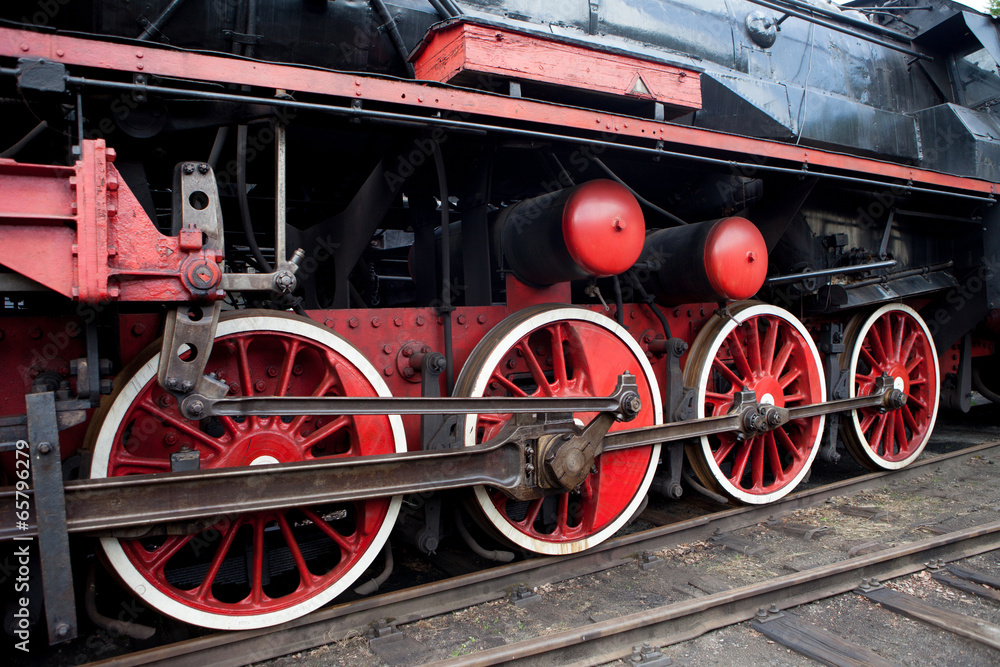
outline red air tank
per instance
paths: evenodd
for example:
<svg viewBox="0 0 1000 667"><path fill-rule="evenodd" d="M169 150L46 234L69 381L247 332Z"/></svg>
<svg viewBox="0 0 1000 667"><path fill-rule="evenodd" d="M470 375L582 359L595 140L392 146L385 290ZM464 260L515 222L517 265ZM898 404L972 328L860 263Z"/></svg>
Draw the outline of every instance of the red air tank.
<svg viewBox="0 0 1000 667"><path fill-rule="evenodd" d="M641 253L645 236L645 224L640 206L629 190L615 181L601 179L520 202L504 210L498 221L498 234L507 265L522 282L539 286L594 277L606 277L619 274L631 268Z"/></svg>
<svg viewBox="0 0 1000 667"><path fill-rule="evenodd" d="M759 230L747 219L740 217L729 217L716 220L658 231L649 235L646 239L640 262L647 264L647 271L640 276L646 289L656 296L659 303L670 304L747 299L755 294L763 284L767 273L768 261L766 244Z"/></svg>

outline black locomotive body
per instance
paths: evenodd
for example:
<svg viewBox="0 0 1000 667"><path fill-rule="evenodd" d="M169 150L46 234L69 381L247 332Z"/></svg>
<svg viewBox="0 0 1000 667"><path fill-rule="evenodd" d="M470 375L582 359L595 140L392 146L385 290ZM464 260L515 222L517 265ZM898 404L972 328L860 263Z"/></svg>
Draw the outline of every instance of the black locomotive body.
<svg viewBox="0 0 1000 667"><path fill-rule="evenodd" d="M5 297L0 329L0 425L4 486L17 494L22 458L31 459L33 499L23 526L0 524L0 536L37 536L49 638L61 642L78 633L71 581L90 560L70 560L67 536L80 553L96 552L114 576L149 608L194 625L228 630L271 626L311 612L365 577L392 534L423 553L452 538L494 558L579 552L609 537L640 512L648 491L676 499L693 490L722 503L768 503L792 491L817 459L836 464L845 450L871 470L898 470L922 454L941 407L968 412L974 391L999 401L994 350L1000 324L996 193L1000 187L1000 34L993 19L946 0L856 0L840 6L820 0L468 0L145 0L11 1L0 8L0 292ZM36 587L28 604L32 625L40 616L43 589ZM509 545L510 551L481 549L483 539ZM18 629L19 600L5 609ZM377 590L378 577L353 593Z"/></svg>

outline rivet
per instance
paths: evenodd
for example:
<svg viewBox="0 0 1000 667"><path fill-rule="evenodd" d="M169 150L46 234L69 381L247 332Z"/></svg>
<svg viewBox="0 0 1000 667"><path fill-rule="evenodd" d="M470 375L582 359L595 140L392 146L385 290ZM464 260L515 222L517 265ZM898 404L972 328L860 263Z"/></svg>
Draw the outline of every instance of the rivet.
<svg viewBox="0 0 1000 667"><path fill-rule="evenodd" d="M292 370L293 375L298 376L302 375L303 369L301 365L295 365Z"/></svg>
<svg viewBox="0 0 1000 667"><path fill-rule="evenodd" d="M464 325L466 322L466 316L461 314L457 316L457 321L459 325Z"/></svg>
<svg viewBox="0 0 1000 667"><path fill-rule="evenodd" d="M64 50L60 49L57 49L56 54L59 57L63 57L65 54Z"/></svg>
<svg viewBox="0 0 1000 667"><path fill-rule="evenodd" d="M485 324L486 320L487 319L485 315L479 315L477 318L477 322L480 324Z"/></svg>
<svg viewBox="0 0 1000 667"><path fill-rule="evenodd" d="M25 52L29 51L29 45L26 43L22 43L20 46L21 50Z"/></svg>
<svg viewBox="0 0 1000 667"><path fill-rule="evenodd" d="M142 51L137 51L136 53L136 57L140 59L144 57L144 55Z"/></svg>
<svg viewBox="0 0 1000 667"><path fill-rule="evenodd" d="M145 332L146 329L144 324L138 323L132 326L131 331L132 335L138 337L142 336Z"/></svg>
<svg viewBox="0 0 1000 667"><path fill-rule="evenodd" d="M326 318L324 321L324 325L331 329L335 327L335 322L334 320L330 318Z"/></svg>
<svg viewBox="0 0 1000 667"><path fill-rule="evenodd" d="M36 340L41 338L42 334L42 330L37 327L32 327L29 331L29 335L31 338Z"/></svg>
<svg viewBox="0 0 1000 667"><path fill-rule="evenodd" d="M417 316L415 321L418 327L419 326L424 326L424 325L426 321L424 317L422 316Z"/></svg>
<svg viewBox="0 0 1000 667"><path fill-rule="evenodd" d="M278 367L271 365L266 368L266 372L269 377L276 377L278 373Z"/></svg>
<svg viewBox="0 0 1000 667"><path fill-rule="evenodd" d="M388 354L390 354L392 349L391 345L387 344L383 346L383 353Z"/></svg>
<svg viewBox="0 0 1000 667"><path fill-rule="evenodd" d="M393 321L394 326L398 327L402 327L403 322L402 318L398 317L395 317Z"/></svg>
<svg viewBox="0 0 1000 667"><path fill-rule="evenodd" d="M385 367L383 371L384 375L388 377L388 376L392 376L394 371L391 367Z"/></svg>
<svg viewBox="0 0 1000 667"><path fill-rule="evenodd" d="M137 69L142 70L144 67L142 63L137 63Z"/></svg>
<svg viewBox="0 0 1000 667"><path fill-rule="evenodd" d="M257 380L254 385L255 390L258 392L262 392L266 389L266 385L265 381L261 380Z"/></svg>
<svg viewBox="0 0 1000 667"><path fill-rule="evenodd" d="M371 319L371 326L375 328L376 328L380 327L381 323L381 322L380 318L376 317L375 317Z"/></svg>
<svg viewBox="0 0 1000 667"><path fill-rule="evenodd" d="M358 327L360 323L358 319L358 318L353 317L348 320L348 324L350 328L356 328Z"/></svg>

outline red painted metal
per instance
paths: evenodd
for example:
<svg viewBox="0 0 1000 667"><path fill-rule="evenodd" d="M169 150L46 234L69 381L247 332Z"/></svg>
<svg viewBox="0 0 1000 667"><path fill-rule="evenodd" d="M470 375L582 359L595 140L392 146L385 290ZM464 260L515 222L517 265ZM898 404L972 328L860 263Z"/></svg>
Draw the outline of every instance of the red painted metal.
<svg viewBox="0 0 1000 667"><path fill-rule="evenodd" d="M758 228L743 217L730 217L718 221L709 232L705 242L703 259L706 275L711 286L717 294L729 300L743 300L751 297L762 287L767 274L768 258L766 243Z"/></svg>
<svg viewBox="0 0 1000 667"><path fill-rule="evenodd" d="M474 80L477 75L497 75L521 81L533 81L594 92L652 100L668 105L678 116L701 108L701 91L698 72L667 64L598 50L503 28L459 21L434 26L411 57L417 78L447 83Z"/></svg>
<svg viewBox="0 0 1000 667"><path fill-rule="evenodd" d="M562 216L562 230L565 243L571 257L582 269L592 276L603 277L621 274L631 268L641 253L645 237L645 225L642 211L635 197L623 186L613 181L602 179L589 182L577 187L566 202Z"/></svg>
<svg viewBox="0 0 1000 667"><path fill-rule="evenodd" d="M285 610L304 603L338 581L364 554L376 536L389 507L390 499L373 499L331 508L304 508L232 515L194 534L121 541L126 556L151 586L187 608L234 616L253 616ZM171 455L186 446L199 450L201 469L243 466L264 462L290 462L326 457L348 457L393 453L394 441L388 417L297 417L289 421L271 417L221 418L217 431L202 428L180 416L175 400L152 379L139 392L120 423L108 465L107 476L169 472ZM376 390L347 359L308 337L282 333L250 332L221 337L214 346L207 368L231 384L233 395L330 395L377 396ZM227 555L243 564L248 553L251 557L249 585L236 591L212 586ZM261 568L268 551L287 549L295 564L295 574L281 578ZM176 585L172 580L175 566L204 566L195 585ZM323 541L323 550L340 556L331 558L306 547L308 542ZM347 516L337 519L326 518L326 513L347 507ZM279 528L264 539L267 525Z"/></svg>
<svg viewBox="0 0 1000 667"><path fill-rule="evenodd" d="M219 298L224 294L216 288L221 280L221 253L201 248L201 234L169 238L158 231L113 165L114 150L107 148L103 139L83 141L81 158L71 167L24 164L0 158L0 263L7 267L70 298L90 304L109 300L132 301L184 301ZM191 278L195 271L212 276L212 287L197 290Z"/></svg>
<svg viewBox="0 0 1000 667"><path fill-rule="evenodd" d="M865 176L877 176L982 193L999 193L1000 185L876 160L679 125L550 104L416 82L318 70L297 66L253 61L153 47L121 44L58 34L46 34L0 27L0 55L12 58L43 58L66 64L183 79L217 82L221 76L230 83L397 104L416 114L421 109L454 113L458 119L471 115L532 122L567 129L605 132L618 136L659 141L689 149L724 151L728 155L743 155L848 171Z"/></svg>
<svg viewBox="0 0 1000 667"><path fill-rule="evenodd" d="M820 371L802 334L788 322L772 315L763 314L750 317L727 335L712 362L713 372L705 389L706 416L724 415L732 408L736 392L745 388L754 392L756 401L786 407L823 402L823 392ZM713 456L730 483L745 493L762 496L777 492L793 481L809 461L809 454L818 433L820 418L811 418L792 422L767 433L745 440L738 439L733 432L710 437Z"/></svg>
<svg viewBox="0 0 1000 667"><path fill-rule="evenodd" d="M631 351L605 329L585 321L557 321L531 331L511 346L492 373L492 379L485 391L484 396L561 397L606 395L614 391L619 373L624 369L635 369L636 361ZM530 538L544 542L563 543L575 542L597 534L620 516L638 492L649 467L652 447L642 447L601 455L596 461L594 470L577 492L558 495L554 523L549 523L541 512L543 499L517 504L499 491L487 489L493 504L511 527ZM637 374L638 392L644 408L633 422L613 424L611 431L655 424L650 385L641 371ZM481 415L477 424L483 442L495 436L510 419L510 415ZM576 418L586 423L596 415L577 413ZM534 385L534 390L529 393L524 389ZM516 378L531 378L520 382Z"/></svg>
<svg viewBox="0 0 1000 667"><path fill-rule="evenodd" d="M868 395L873 391L876 379L884 373L893 378L902 378L903 390L907 397L907 404L898 410L883 412L873 408L859 410L858 417L861 432L867 441L867 447L878 457L888 462L902 461L911 456L924 442L936 416L935 406L939 383L939 379L932 352L933 342L909 313L902 311L888 311L872 324L863 341L857 371L854 378L858 396Z"/></svg>

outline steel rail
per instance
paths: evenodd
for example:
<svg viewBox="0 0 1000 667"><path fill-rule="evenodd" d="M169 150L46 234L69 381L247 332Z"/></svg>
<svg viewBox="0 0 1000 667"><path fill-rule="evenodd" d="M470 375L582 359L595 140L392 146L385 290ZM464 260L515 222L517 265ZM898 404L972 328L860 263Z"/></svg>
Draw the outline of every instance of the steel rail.
<svg viewBox="0 0 1000 667"><path fill-rule="evenodd" d="M1000 442L993 442L921 460L899 471L870 473L855 478L792 494L771 505L734 508L664 526L611 539L585 552L559 557L538 557L440 581L328 607L277 627L246 631L217 633L94 662L90 667L139 667L145 665L168 667L211 664L220 667L236 667L310 649L361 634L375 621L389 619L401 625L506 597L511 588L520 584L535 586L554 583L636 562L636 554L646 550L655 550L709 538L713 533L741 529L787 515L798 509L816 506L833 497L848 495L885 484L889 479L902 481L923 475L930 470L945 472L958 468L972 457L1000 457Z"/></svg>
<svg viewBox="0 0 1000 667"><path fill-rule="evenodd" d="M275 509L453 489L484 484L500 488L521 499L541 496L527 461L527 442L550 433L544 424L514 424L488 443L451 450L418 451L343 459L324 459L268 465L162 473L69 481L64 484L67 532L93 532L227 515L236 512ZM746 415L757 411L752 408L730 415L615 432L605 436L600 451L611 451L744 429ZM881 405L899 392L887 390L877 394L785 409L791 419L802 419L838 411ZM19 528L14 520L16 493L8 488L0 492L0 518L0 536L0 540L36 534L37 527Z"/></svg>
<svg viewBox="0 0 1000 667"><path fill-rule="evenodd" d="M242 103L251 103L280 108L307 110L359 119L379 120L398 124L402 127L419 127L434 126L481 135L491 132L606 149L612 149L645 154L660 158L667 157L733 169L790 174L800 177L811 176L872 187L903 190L907 193L918 193L995 204L997 198L912 185L912 183L896 183L814 170L804 161L800 169L753 162L745 162L667 150L661 147L649 147L506 126L453 119L442 116L424 116L369 109L238 94L194 90L161 86L97 80L80 77L67 77L67 83L75 86L103 88L113 90ZM0 75L17 76L19 72L16 68L0 68ZM797 162L797 160L778 156L775 160ZM721 138L728 136L719 132Z"/></svg>
<svg viewBox="0 0 1000 667"><path fill-rule="evenodd" d="M864 556L856 557L750 585L544 636L487 650L467 656L433 664L451 667L468 667L500 664L509 665L554 665L552 653L558 652L559 663L571 663L575 665L597 665L629 656L634 646L647 642L662 646L690 640L707 632L754 618L758 609L774 604L780 608L789 608L856 590L864 578L887 579L903 576L924 570L928 560L937 559L951 562L1000 548L1000 520L988 524L957 531Z"/></svg>

